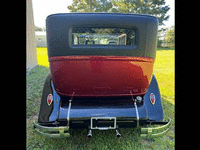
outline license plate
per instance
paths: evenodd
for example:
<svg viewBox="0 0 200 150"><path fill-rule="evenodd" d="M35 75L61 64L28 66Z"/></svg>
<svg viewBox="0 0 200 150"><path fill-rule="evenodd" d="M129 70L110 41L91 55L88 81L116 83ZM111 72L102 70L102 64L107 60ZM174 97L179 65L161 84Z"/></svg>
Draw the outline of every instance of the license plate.
<svg viewBox="0 0 200 150"><path fill-rule="evenodd" d="M91 129L107 130L110 129L116 129L116 117L92 117L91 120Z"/></svg>

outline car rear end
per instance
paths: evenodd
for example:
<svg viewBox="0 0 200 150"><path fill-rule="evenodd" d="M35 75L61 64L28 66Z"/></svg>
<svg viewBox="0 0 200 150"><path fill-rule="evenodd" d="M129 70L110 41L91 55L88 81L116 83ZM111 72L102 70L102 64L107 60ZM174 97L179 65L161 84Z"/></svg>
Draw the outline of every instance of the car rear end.
<svg viewBox="0 0 200 150"><path fill-rule="evenodd" d="M45 82L38 121L34 123L35 130L43 135L54 137L69 137L69 128L88 128L88 137L92 137L92 130L96 129L101 130L105 130L112 129L116 130L117 137L120 137L119 128L134 127L138 127L148 124L165 124L161 129L164 134L168 129L170 121L163 123L163 112L158 85L155 77L153 74L153 64L155 59L158 22L156 18L148 15L130 14L88 13L70 13L68 14L56 14L48 16L46 21L47 29L47 37L48 53L51 73L47 78ZM147 130L145 128L140 132L145 136L151 134L157 137L157 133L153 134L154 128Z"/></svg>

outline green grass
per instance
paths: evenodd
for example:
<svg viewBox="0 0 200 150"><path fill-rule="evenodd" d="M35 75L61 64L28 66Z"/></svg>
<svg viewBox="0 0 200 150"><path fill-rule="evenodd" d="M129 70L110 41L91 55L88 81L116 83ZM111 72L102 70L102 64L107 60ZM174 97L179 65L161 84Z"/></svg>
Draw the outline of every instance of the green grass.
<svg viewBox="0 0 200 150"><path fill-rule="evenodd" d="M122 134L122 137L118 139L116 138L114 130L103 131L93 130L93 137L90 139L87 138L87 129L81 130L72 130L69 132L73 135L69 138L59 139L53 139L44 137L39 135L35 133L32 127L32 122L34 116L38 115L43 86L46 75L50 72L46 48L37 48L38 64L35 68L28 73L27 80L27 92L26 96L27 108L27 149L73 149L71 150L80 149L98 149L114 149L118 150L129 149L174 149L174 125L175 127L174 118L174 80L174 50L164 50L160 49L157 51L156 60L154 64L154 73L158 81L159 86L161 94L162 101L165 119L172 118L172 124L169 132L164 136L157 138L153 139L149 138L140 138L137 129L120 129L120 133Z"/></svg>
<svg viewBox="0 0 200 150"><path fill-rule="evenodd" d="M166 50L160 51L162 50L158 51L157 50L156 59L154 64L154 68L153 71L158 81L161 94L164 97L171 103L174 104L174 87L175 83L174 74L174 65L175 63L174 50Z"/></svg>
<svg viewBox="0 0 200 150"><path fill-rule="evenodd" d="M47 48L45 47L37 47L37 53L38 65L45 66L45 67L49 67L48 56L47 52Z"/></svg>

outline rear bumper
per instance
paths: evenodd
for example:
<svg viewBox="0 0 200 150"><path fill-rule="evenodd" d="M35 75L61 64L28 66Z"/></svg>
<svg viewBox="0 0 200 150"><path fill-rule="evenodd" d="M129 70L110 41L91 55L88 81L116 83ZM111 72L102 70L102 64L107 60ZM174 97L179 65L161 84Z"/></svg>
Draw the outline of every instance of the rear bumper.
<svg viewBox="0 0 200 150"><path fill-rule="evenodd" d="M144 137L151 137L153 138L158 137L163 135L168 131L170 127L171 120L170 117L168 121L156 121L144 120L140 120L139 124L140 126L139 127L141 135L139 136ZM64 126L60 126L61 122L56 125L57 126L52 127L53 124L55 124L55 122L51 124L41 125L35 121L33 121L35 131L40 134L47 137L55 138L59 138L70 137L69 128L70 127L66 125ZM70 126L80 128L82 124L82 128L83 127L85 126L86 128L91 129L108 130L109 129L117 129L125 127L126 128L133 128L137 127L137 120L130 120L130 117L128 122L128 120L116 119L115 117L114 121L115 120L114 126L112 128L109 124L108 126L109 122L107 122L108 127L97 127L99 125L97 121L96 127L94 127L93 127L92 123L92 119L93 121L92 117L89 122L90 125L87 124L86 126L83 122L81 123L82 120L76 120L77 122L73 124L73 120L70 124ZM142 126L147 125L150 124L151 127L144 127ZM158 125L160 126L152 127L151 125ZM105 117L101 117L101 119L107 118ZM90 126L92 126L93 128L90 128ZM109 123L112 124L112 122ZM106 124L105 122L104 126ZM113 116L112 119L114 118ZM122 123L123 121L123 125Z"/></svg>
<svg viewBox="0 0 200 150"><path fill-rule="evenodd" d="M159 122L165 124L157 127L155 127L141 128L141 135L139 136L144 137L148 137L146 136L153 137L158 137L163 135L169 130L171 121L171 118L168 118L170 119L166 122Z"/></svg>
<svg viewBox="0 0 200 150"><path fill-rule="evenodd" d="M39 124L35 122L35 119L33 122L35 131L40 134L47 137L56 138L60 138L69 137L70 135L70 134L66 132L69 131L69 127L68 126L52 127L51 127L40 125Z"/></svg>

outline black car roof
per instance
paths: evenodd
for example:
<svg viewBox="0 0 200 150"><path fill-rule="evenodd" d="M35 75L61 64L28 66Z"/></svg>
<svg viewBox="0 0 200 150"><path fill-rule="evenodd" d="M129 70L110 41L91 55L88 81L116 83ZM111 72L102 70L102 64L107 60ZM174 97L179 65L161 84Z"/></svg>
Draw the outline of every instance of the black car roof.
<svg viewBox="0 0 200 150"><path fill-rule="evenodd" d="M61 13L57 14L53 14L48 16L46 20L47 44L49 57L53 56L84 55L111 55L132 56L150 57L154 58L155 56L157 36L158 21L156 17L148 15L140 14L134 14L112 13ZM112 27L133 28L136 32L136 44L131 46L113 46L115 45L109 46L76 46L72 45L72 40L71 36L73 27Z"/></svg>
<svg viewBox="0 0 200 150"><path fill-rule="evenodd" d="M69 15L81 15L79 14L84 15L89 15L87 14L92 15L92 14L96 15L100 15L98 14L103 15L107 15L105 16L110 15L125 15L123 16L127 15L138 16L151 17L156 18L156 17L149 14L144 14L130 13L114 13L100 12L102 13L97 12L87 13L89 12L78 13L80 12L76 12L74 13L60 13L52 14L48 16L47 17L47 18L52 16L56 16Z"/></svg>

